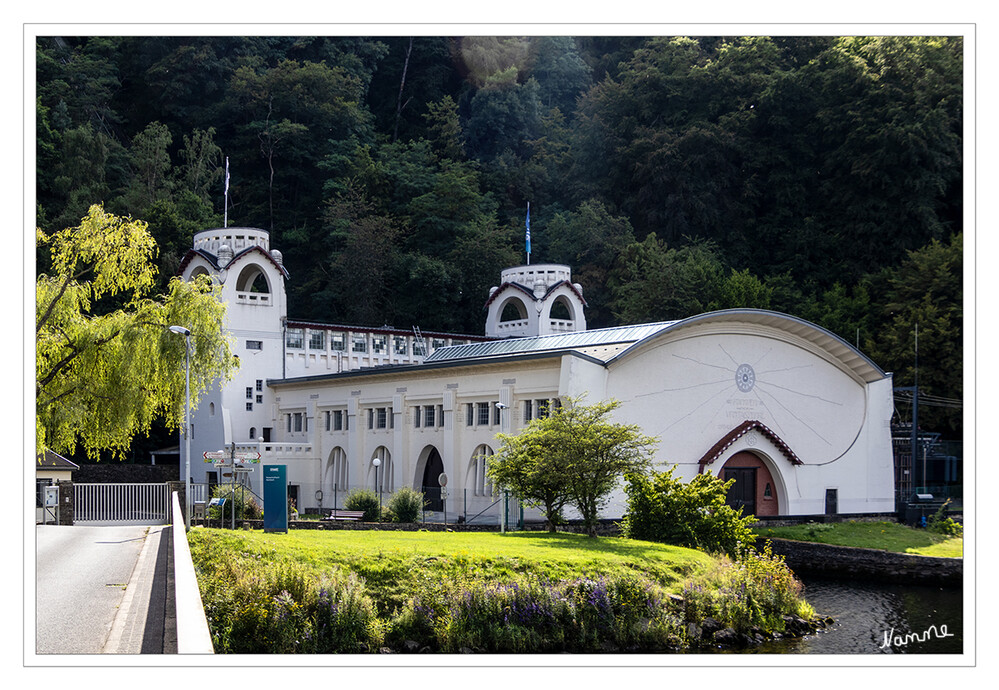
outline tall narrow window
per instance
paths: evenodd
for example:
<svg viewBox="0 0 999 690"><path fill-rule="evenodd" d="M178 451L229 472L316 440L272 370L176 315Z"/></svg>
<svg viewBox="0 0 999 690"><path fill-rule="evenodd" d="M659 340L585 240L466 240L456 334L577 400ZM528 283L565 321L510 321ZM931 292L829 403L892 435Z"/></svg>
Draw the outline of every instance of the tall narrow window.
<svg viewBox="0 0 999 690"><path fill-rule="evenodd" d="M435 405L428 405L424 407L425 426L430 427L435 426Z"/></svg>
<svg viewBox="0 0 999 690"><path fill-rule="evenodd" d="M416 405L413 409L413 413L414 427L418 429L421 425L421 407Z"/></svg>
<svg viewBox="0 0 999 690"><path fill-rule="evenodd" d="M477 447L471 458L471 465L469 476L472 486L472 493L477 496L491 495L493 489L491 481L489 480L487 472L489 459L494 455L494 451L487 445L484 444Z"/></svg>
<svg viewBox="0 0 999 690"><path fill-rule="evenodd" d="M490 405L488 402L481 402L476 404L478 413L477 418L477 425L482 426L488 426L490 419L489 411Z"/></svg>

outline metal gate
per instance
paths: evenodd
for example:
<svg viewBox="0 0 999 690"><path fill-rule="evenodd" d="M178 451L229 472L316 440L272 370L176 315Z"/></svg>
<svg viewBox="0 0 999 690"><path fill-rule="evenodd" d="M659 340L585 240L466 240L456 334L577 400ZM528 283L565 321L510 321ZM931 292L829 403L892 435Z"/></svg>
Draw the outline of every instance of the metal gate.
<svg viewBox="0 0 999 690"><path fill-rule="evenodd" d="M169 523L169 486L165 483L74 483L74 522L97 525L156 525Z"/></svg>

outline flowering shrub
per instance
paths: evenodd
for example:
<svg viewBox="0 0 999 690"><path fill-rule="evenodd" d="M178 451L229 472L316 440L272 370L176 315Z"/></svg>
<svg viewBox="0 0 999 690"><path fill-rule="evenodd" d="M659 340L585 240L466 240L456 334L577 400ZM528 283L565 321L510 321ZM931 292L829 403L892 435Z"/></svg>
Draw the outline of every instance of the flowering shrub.
<svg viewBox="0 0 999 690"><path fill-rule="evenodd" d="M465 578L447 580L426 578L418 584L416 595L392 621L388 635L396 639L431 639L441 651L454 652L465 646L486 652L539 652L566 651L581 652L598 650L603 642L611 642L620 647L658 649L677 646L681 642L680 620L668 610L664 591L649 580L633 576L625 578L554 581L528 576L506 584L487 583Z"/></svg>
<svg viewBox="0 0 999 690"><path fill-rule="evenodd" d="M270 564L244 554L242 558L213 560L202 564L198 579L203 603L217 653L339 653L360 651L363 643L370 649L380 644L382 637L381 623L362 579L353 574L335 570L318 577L296 564Z"/></svg>
<svg viewBox="0 0 999 690"><path fill-rule="evenodd" d="M785 563L782 556L773 554L768 541L762 552L748 552L736 562L724 561L719 569L709 574L702 580L686 583L682 594L685 621L698 622L710 616L741 632L745 632L755 626L774 631L784 631L783 616L791 614L810 619L814 613L809 605L801 599L802 586Z"/></svg>

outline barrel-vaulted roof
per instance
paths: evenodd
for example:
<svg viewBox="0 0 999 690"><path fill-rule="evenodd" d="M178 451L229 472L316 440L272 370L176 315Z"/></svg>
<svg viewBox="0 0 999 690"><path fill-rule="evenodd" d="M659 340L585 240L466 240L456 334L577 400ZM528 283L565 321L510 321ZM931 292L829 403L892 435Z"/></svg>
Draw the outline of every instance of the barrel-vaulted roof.
<svg viewBox="0 0 999 690"><path fill-rule="evenodd" d="M865 355L838 336L817 325L796 317L773 311L753 309L732 309L710 312L679 320L532 337L516 338L442 348L427 358L427 362L451 361L559 350L581 350L595 346L617 345L615 353L605 361L607 366L636 354L660 338L691 328L715 325L775 329L808 342L820 348L863 381L871 382L885 378L886 373Z"/></svg>

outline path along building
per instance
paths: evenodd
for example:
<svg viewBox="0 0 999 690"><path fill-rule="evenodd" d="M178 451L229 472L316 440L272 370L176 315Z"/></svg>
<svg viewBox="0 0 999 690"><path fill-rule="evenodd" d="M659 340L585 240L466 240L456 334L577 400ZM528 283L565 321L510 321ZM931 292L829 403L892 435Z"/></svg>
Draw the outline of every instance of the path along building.
<svg viewBox="0 0 999 690"><path fill-rule="evenodd" d="M204 272L219 280L241 366L233 381L200 400L192 423L192 483L225 482L214 465L203 462L202 452L234 447L237 452L261 452L261 464L286 464L290 491L300 511L342 507L345 492L360 487L378 490L386 501L399 486L424 490L438 519L497 522L499 509L484 467L497 448L496 433L515 433L570 397L622 402L614 417L661 439L655 460L659 470L673 465L686 480L703 471L737 479L729 500L760 516L893 512L893 464L889 421L893 410L891 376L842 339L801 319L770 311L739 309L702 314L675 321L587 331L582 285L572 283L569 266L545 264L508 268L488 296L485 337L303 322L287 318L285 284L288 274L266 231L242 227L199 232L180 269L185 280ZM605 517L621 517L626 504L620 491L606 506ZM261 496L261 471L239 474ZM442 474L447 487L446 500L440 494Z"/></svg>

